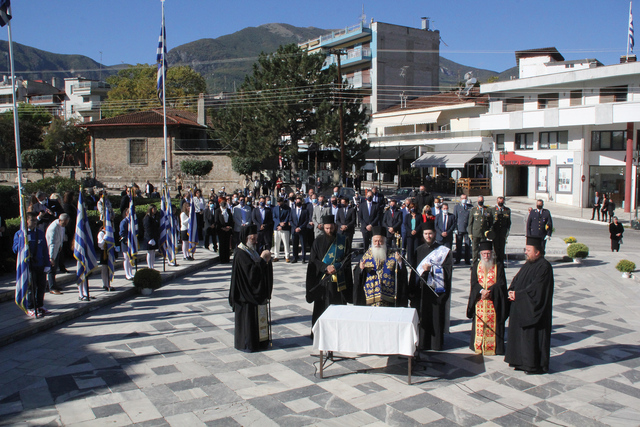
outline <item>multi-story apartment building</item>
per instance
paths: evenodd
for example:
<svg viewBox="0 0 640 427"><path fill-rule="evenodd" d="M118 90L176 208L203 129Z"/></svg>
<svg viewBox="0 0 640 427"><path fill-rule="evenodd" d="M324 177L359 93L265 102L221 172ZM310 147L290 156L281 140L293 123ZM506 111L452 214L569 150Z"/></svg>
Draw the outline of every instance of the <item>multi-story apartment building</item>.
<svg viewBox="0 0 640 427"><path fill-rule="evenodd" d="M631 189L636 188L636 166L632 164L640 120L640 62L628 62L606 66L594 59L566 61L554 47L515 52L521 78L481 85L481 93L489 96L489 111L480 116L480 129L493 133L492 185L494 194L519 195L550 200L569 205L587 207L591 205L595 191L607 193L620 209L625 202L625 211L635 205L636 198Z"/></svg>
<svg viewBox="0 0 640 427"><path fill-rule="evenodd" d="M19 103L29 103L43 107L54 116L60 116L63 114L62 105L65 92L55 86L56 82L55 79L49 84L39 80L24 80L21 78L16 78L16 101ZM13 110L13 93L14 88L10 77L4 76L0 82L0 113Z"/></svg>
<svg viewBox="0 0 640 427"><path fill-rule="evenodd" d="M97 81L79 77L65 78L65 100L64 104L65 118L76 118L83 122L88 122L101 119L101 104L107 97L107 93L110 88L109 84L101 81Z"/></svg>
<svg viewBox="0 0 640 427"><path fill-rule="evenodd" d="M422 29L413 28L373 21L368 25L364 22L300 44L299 46L311 53L323 52L328 55L325 67L337 63L339 54L342 75L348 82L351 88L362 92L364 102L373 113L398 103L401 97L413 98L439 92L439 48L440 38L439 31L433 31L428 28L428 20L423 18Z"/></svg>

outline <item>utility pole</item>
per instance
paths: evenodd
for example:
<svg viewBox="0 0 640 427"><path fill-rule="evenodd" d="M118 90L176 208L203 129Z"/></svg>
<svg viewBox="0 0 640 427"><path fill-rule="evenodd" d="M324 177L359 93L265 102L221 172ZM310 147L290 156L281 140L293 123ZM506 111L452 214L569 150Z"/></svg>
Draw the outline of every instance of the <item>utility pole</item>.
<svg viewBox="0 0 640 427"><path fill-rule="evenodd" d="M346 162L345 158L344 135L343 110L343 105L342 94L343 84L341 68L341 55L347 52L337 49L333 49L328 52L337 55L337 67L339 83L340 87L339 102L339 114L340 136L341 167L341 182L344 186L346 182Z"/></svg>

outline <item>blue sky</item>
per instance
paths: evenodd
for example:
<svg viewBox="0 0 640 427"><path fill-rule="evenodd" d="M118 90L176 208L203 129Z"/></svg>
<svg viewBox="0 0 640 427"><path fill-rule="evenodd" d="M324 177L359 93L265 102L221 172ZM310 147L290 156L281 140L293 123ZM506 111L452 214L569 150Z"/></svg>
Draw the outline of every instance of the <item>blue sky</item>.
<svg viewBox="0 0 640 427"><path fill-rule="evenodd" d="M625 54L629 4L627 0L538 0L534 1L512 0L487 0L482 2L465 0L432 1L378 0L361 1L329 0L320 1L266 0L166 0L165 4L168 45L168 49L202 38L214 38L241 30L246 27L277 22L303 27L310 26L329 29L345 27L359 22L363 5L366 19L419 28L421 16L431 17L431 28L439 30L444 44L439 47L442 56L465 65L499 71L515 66L514 51L541 47L556 46L566 59L596 58L607 65L619 62L619 56ZM104 65L127 63L153 63L161 21L161 0L13 0L13 41L55 53L82 54L100 62L100 51ZM640 1L636 1L638 7L636 24L640 29ZM6 27L0 30L0 39L7 40Z"/></svg>

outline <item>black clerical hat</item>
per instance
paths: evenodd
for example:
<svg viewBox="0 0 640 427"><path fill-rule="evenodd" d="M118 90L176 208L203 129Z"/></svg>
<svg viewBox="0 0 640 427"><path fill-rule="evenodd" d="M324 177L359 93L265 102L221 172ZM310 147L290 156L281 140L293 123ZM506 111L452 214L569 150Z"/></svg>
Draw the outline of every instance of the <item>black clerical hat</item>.
<svg viewBox="0 0 640 427"><path fill-rule="evenodd" d="M483 241L479 243L479 251L491 251L493 248L493 243L490 241Z"/></svg>
<svg viewBox="0 0 640 427"><path fill-rule="evenodd" d="M241 227L240 234L240 239L243 244L247 244L247 239L249 235L256 234L258 233L257 228L257 226L253 224L249 225L246 225Z"/></svg>
<svg viewBox="0 0 640 427"><path fill-rule="evenodd" d="M332 215L325 215L323 216L322 217L322 223L325 224L335 224L334 216Z"/></svg>
<svg viewBox="0 0 640 427"><path fill-rule="evenodd" d="M427 220L426 222L422 224L422 231L427 231L427 230L431 231L435 231L435 222L432 220Z"/></svg>
<svg viewBox="0 0 640 427"><path fill-rule="evenodd" d="M381 236L386 237L386 234L383 227L378 226L374 226L373 228L372 226L372 236Z"/></svg>
<svg viewBox="0 0 640 427"><path fill-rule="evenodd" d="M543 238L539 237L531 236L527 236L526 239L526 245L528 246L532 246L539 250L543 251Z"/></svg>

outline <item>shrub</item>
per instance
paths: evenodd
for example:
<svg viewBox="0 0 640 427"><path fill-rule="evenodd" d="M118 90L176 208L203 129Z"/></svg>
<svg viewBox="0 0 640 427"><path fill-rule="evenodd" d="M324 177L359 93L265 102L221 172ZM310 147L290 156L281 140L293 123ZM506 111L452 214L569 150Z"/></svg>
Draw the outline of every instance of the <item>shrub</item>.
<svg viewBox="0 0 640 427"><path fill-rule="evenodd" d="M567 253L570 258L585 258L588 256L589 252L589 248L585 245L581 243L573 243L569 245L567 249Z"/></svg>
<svg viewBox="0 0 640 427"><path fill-rule="evenodd" d="M180 170L189 175L201 177L208 174L212 170L213 166L212 161L208 160L185 160L180 163Z"/></svg>
<svg viewBox="0 0 640 427"><path fill-rule="evenodd" d="M576 243L577 241L578 240L574 237L571 237L571 236L564 239L564 242L568 244Z"/></svg>
<svg viewBox="0 0 640 427"><path fill-rule="evenodd" d="M28 195L42 191L48 194L57 193L62 196L66 191L72 191L78 193L80 186L80 181L73 179L61 177L54 177L50 178L45 178L35 182L27 183L23 186L25 195Z"/></svg>
<svg viewBox="0 0 640 427"><path fill-rule="evenodd" d="M629 260L623 259L624 260L620 260L618 264L616 265L616 269L621 272L624 272L631 273L635 270L636 266L633 262Z"/></svg>
<svg viewBox="0 0 640 427"><path fill-rule="evenodd" d="M147 268L142 268L135 273L133 280L134 286L139 289L144 288L156 289L160 288L162 284L162 280L160 272L156 270Z"/></svg>
<svg viewBox="0 0 640 427"><path fill-rule="evenodd" d="M36 171L42 174L42 178L44 179L45 169L54 167L56 163L55 158L55 154L53 151L44 149L32 149L30 150L26 150L21 153L21 157L22 161L27 168L31 168L36 169Z"/></svg>

